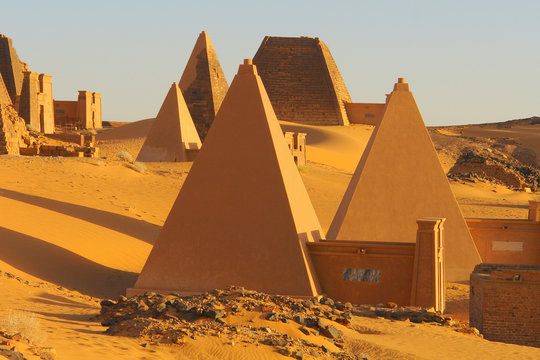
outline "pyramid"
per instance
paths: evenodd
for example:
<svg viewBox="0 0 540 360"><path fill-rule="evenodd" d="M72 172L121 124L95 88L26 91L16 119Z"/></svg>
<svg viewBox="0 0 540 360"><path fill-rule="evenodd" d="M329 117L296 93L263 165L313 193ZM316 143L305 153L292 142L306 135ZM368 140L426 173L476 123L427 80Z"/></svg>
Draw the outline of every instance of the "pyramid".
<svg viewBox="0 0 540 360"><path fill-rule="evenodd" d="M449 281L467 280L475 265L481 262L480 257L459 207L448 182L408 84L403 79L399 79L388 99L380 122L369 141L328 231L327 239L397 242L415 242L417 227L416 220L423 217L439 217L447 219L444 226L445 246L446 276Z"/></svg>
<svg viewBox="0 0 540 360"><path fill-rule="evenodd" d="M12 103L11 98L3 80L2 74L0 72L0 105L12 105Z"/></svg>
<svg viewBox="0 0 540 360"><path fill-rule="evenodd" d="M228 89L228 85L211 41L207 33L203 30L199 36L180 80L179 84L192 117L200 137L204 139L216 115Z"/></svg>
<svg viewBox="0 0 540 360"><path fill-rule="evenodd" d="M341 75L328 47L319 38L301 37L283 37L265 36L253 60L259 72L279 120L303 123L313 125L350 125L344 103L351 103L351 98Z"/></svg>
<svg viewBox="0 0 540 360"><path fill-rule="evenodd" d="M320 293L318 281L307 251L307 242L319 240L322 235L319 223L301 178L285 142L283 134L255 66L247 59L235 77L198 156L191 169L133 290L128 288L127 294L133 294L148 290L163 292L170 291L193 293L236 285L269 293L296 296L314 296Z"/></svg>
<svg viewBox="0 0 540 360"><path fill-rule="evenodd" d="M198 151L201 147L201 143L187 107L177 83L173 83L161 107L157 116L137 157L137 161L148 162L175 162L192 161L191 151Z"/></svg>

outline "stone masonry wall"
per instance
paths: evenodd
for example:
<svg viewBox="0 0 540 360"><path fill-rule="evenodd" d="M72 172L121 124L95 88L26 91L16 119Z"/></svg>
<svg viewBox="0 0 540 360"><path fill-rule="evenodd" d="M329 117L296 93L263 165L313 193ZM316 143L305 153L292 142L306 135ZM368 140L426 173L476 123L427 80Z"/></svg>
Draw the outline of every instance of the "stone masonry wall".
<svg viewBox="0 0 540 360"><path fill-rule="evenodd" d="M337 67L326 45L317 38L302 37L298 38L288 37L270 37L266 36L253 59L279 120L298 122L317 125L348 125L345 103L352 101Z"/></svg>
<svg viewBox="0 0 540 360"><path fill-rule="evenodd" d="M10 105L0 105L0 154L19 154L20 145L24 144L24 138L28 136L25 123L23 119L19 117L15 109Z"/></svg>
<svg viewBox="0 0 540 360"><path fill-rule="evenodd" d="M481 332L486 339L501 342L540 347L540 297L540 266L534 265L484 264L476 265L474 272L471 274L470 307L470 326L475 327Z"/></svg>

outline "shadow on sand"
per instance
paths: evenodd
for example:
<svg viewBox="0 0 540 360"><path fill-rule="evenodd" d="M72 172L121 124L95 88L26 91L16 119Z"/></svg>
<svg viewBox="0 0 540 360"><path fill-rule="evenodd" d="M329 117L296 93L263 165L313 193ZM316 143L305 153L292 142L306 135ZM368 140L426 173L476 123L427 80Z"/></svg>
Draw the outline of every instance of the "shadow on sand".
<svg viewBox="0 0 540 360"><path fill-rule="evenodd" d="M0 188L0 196L47 209L99 225L125 234L141 240L153 245L162 227L145 221L114 213L65 202L22 193L15 191Z"/></svg>
<svg viewBox="0 0 540 360"><path fill-rule="evenodd" d="M14 267L24 272L46 281L69 288L94 297L102 298L107 297L114 298L124 293L126 288L132 287L139 274L122 271L104 266L58 246L39 239L4 228L0 226L0 259Z"/></svg>

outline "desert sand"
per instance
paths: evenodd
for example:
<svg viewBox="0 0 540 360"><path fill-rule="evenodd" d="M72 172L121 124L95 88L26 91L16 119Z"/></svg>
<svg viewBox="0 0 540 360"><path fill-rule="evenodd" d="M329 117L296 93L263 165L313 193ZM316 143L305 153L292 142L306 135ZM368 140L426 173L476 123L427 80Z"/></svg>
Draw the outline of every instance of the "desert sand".
<svg viewBox="0 0 540 360"><path fill-rule="evenodd" d="M133 284L143 265L190 168L192 163L148 163L143 174L116 157L119 152L126 151L136 157L153 120L149 119L101 131L98 135L101 159L90 159L0 156L0 271L0 287L4 296L0 297L0 328L12 312L34 313L40 322L38 330L46 334L45 344L55 348L59 359L262 359L285 358L270 347L251 344L227 345L225 340L213 337L199 338L181 346L155 345L142 348L140 340L103 334L104 328L93 317L99 313L99 300L106 298L116 298ZM486 341L473 335L458 333L449 328L423 324L355 317L352 325L369 331L347 331L349 348L371 355L369 359L540 359L540 349ZM324 231L328 228L372 130L371 126L313 127L283 122L283 130L308 132L308 165L301 174ZM470 182L452 181L451 185L465 217L508 218L527 218L527 201L538 195L510 190L505 187L482 181ZM470 136L502 136L515 138L533 147L540 143L525 126L502 130L487 127L473 126L462 131ZM467 321L468 285L451 283L448 295L448 313L458 320ZM278 324L283 332L298 336L293 324ZM255 326L276 326L254 316Z"/></svg>

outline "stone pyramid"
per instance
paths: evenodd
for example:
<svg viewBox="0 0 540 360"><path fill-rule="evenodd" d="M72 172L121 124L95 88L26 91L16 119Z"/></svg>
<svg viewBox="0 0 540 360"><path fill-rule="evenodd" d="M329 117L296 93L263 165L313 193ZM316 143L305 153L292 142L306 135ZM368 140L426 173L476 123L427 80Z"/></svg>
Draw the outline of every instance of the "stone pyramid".
<svg viewBox="0 0 540 360"><path fill-rule="evenodd" d="M187 107L177 83L173 83L161 107L157 116L137 157L137 161L148 162L176 162L191 161L193 156L190 152L195 152L201 148L201 143Z"/></svg>
<svg viewBox="0 0 540 360"><path fill-rule="evenodd" d="M199 36L180 80L179 84L192 117L200 137L204 140L211 125L228 90L228 85L211 41L207 33L203 30Z"/></svg>
<svg viewBox="0 0 540 360"><path fill-rule="evenodd" d="M245 60L234 80L201 150L188 175L149 257L133 289L128 289L127 294L135 294L149 290L162 292L171 291L194 293L236 285L269 293L298 296L315 296L321 292L305 243L319 240L322 235L319 223L301 178L285 142L284 137L261 80L250 60Z"/></svg>
<svg viewBox="0 0 540 360"><path fill-rule="evenodd" d="M12 103L11 98L3 80L2 74L0 72L0 105L12 105Z"/></svg>
<svg viewBox="0 0 540 360"><path fill-rule="evenodd" d="M449 281L467 280L475 265L482 262L459 207L448 182L408 84L403 79L399 79L388 99L380 124L375 130L368 143L327 234L327 239L398 242L415 242L417 227L416 220L423 217L443 217L447 219L444 226L445 246L446 276Z"/></svg>

